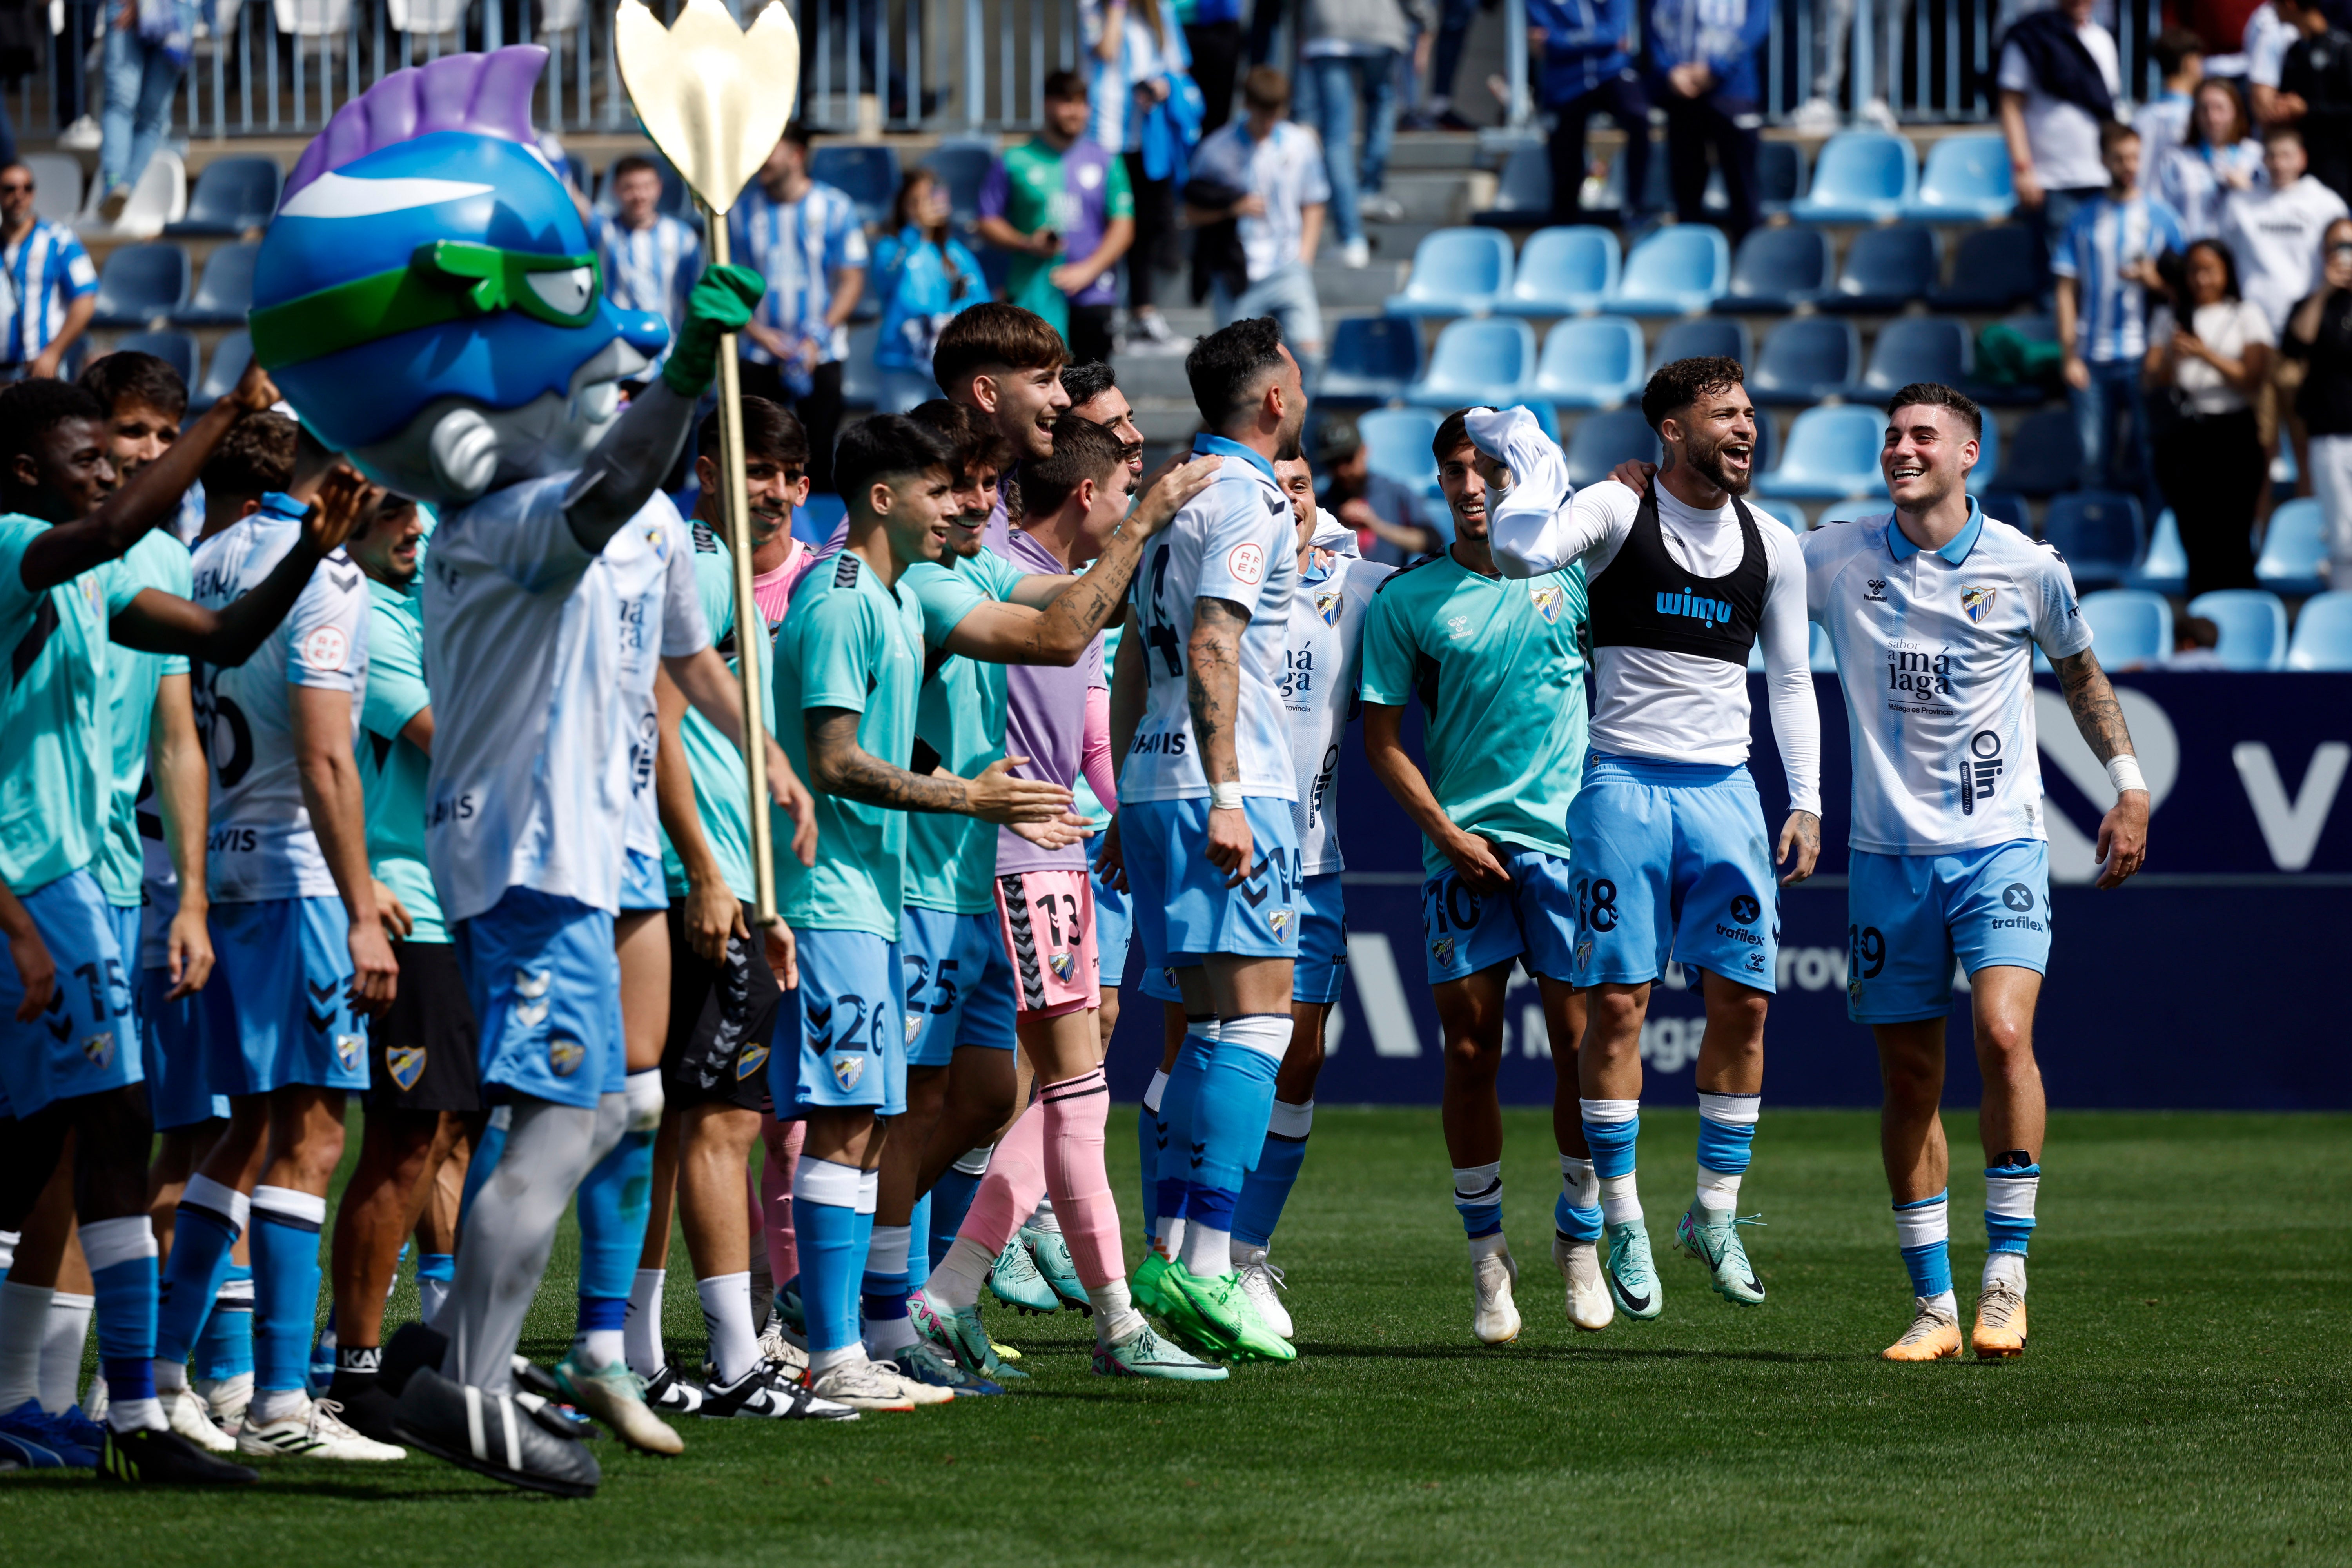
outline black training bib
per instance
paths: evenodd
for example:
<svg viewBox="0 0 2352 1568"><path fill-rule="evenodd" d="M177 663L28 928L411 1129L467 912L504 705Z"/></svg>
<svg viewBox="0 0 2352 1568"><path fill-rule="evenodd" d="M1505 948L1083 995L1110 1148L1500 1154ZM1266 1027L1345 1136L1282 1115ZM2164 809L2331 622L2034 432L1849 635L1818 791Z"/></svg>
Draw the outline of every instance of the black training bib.
<svg viewBox="0 0 2352 1568"><path fill-rule="evenodd" d="M1611 564L1588 584L1589 621L1593 647L1636 647L1718 659L1745 668L1759 634L1769 577L1766 547L1753 515L1737 495L1731 498L1744 542L1741 559L1731 573L1717 578L1699 577L1673 560L1664 543L1654 481L1643 492L1631 531Z"/></svg>

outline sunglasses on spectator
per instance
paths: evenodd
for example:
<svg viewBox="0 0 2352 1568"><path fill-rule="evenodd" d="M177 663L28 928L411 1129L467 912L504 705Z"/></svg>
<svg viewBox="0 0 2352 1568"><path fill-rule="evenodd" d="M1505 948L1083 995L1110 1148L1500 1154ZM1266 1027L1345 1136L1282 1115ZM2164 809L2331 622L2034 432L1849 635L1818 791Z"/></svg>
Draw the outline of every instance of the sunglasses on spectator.
<svg viewBox="0 0 2352 1568"><path fill-rule="evenodd" d="M0 183L0 195L29 194L36 188L31 182Z"/></svg>

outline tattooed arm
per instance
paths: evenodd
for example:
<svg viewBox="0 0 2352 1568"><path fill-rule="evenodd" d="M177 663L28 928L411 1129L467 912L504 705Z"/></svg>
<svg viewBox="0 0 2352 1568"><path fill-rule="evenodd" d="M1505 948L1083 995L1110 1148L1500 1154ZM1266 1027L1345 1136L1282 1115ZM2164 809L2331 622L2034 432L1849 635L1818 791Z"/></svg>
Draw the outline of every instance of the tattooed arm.
<svg viewBox="0 0 2352 1568"><path fill-rule="evenodd" d="M1187 695L1194 739L1213 796L1220 785L1238 785L1241 780L1236 741L1240 689L1239 643L1251 617L1239 605L1225 599L1202 596L1194 602L1194 622L1188 645ZM1237 884L1249 869L1253 856L1252 836L1243 808L1211 809L1205 858L1227 874L1229 886Z"/></svg>
<svg viewBox="0 0 2352 1568"><path fill-rule="evenodd" d="M859 713L849 710L819 707L805 714L805 739L814 786L820 791L889 809L965 815L1003 825L1052 820L1066 810L1072 796L1066 787L1013 776L1008 768L1025 758L1000 758L972 780L942 772L921 775L874 757L858 744Z"/></svg>
<svg viewBox="0 0 2352 1568"><path fill-rule="evenodd" d="M2080 653L2053 661L2068 706L2080 733L2102 764L2136 754L2119 701L2095 653L2086 647ZM2103 868L2095 885L2102 889L2115 888L2144 867L2151 800L2146 789L2123 790L2100 825L2095 852Z"/></svg>

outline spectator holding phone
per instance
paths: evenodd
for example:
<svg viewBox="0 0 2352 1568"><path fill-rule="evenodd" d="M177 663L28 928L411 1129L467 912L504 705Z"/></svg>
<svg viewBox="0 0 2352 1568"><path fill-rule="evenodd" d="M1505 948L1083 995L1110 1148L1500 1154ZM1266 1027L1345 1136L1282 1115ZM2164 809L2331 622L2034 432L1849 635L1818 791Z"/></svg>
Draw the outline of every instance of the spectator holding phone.
<svg viewBox="0 0 2352 1568"><path fill-rule="evenodd" d="M1026 143L1005 152L990 170L979 197L979 234L989 243L1011 252L1006 299L1037 314L1062 333L1076 363L1108 360L1112 353L1110 321L1117 305L1116 263L1131 248L1137 229L1131 188L1124 163L1087 132L1092 115L1087 86L1075 71L1058 70L1044 81L1045 115L1042 130Z"/></svg>

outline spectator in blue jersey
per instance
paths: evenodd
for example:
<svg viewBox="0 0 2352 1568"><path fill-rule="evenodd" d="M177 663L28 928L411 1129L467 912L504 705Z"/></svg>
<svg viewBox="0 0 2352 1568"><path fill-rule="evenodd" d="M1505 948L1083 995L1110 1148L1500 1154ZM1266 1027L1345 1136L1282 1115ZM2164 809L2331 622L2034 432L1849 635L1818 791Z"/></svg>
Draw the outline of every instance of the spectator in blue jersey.
<svg viewBox="0 0 2352 1568"><path fill-rule="evenodd" d="M649 157L633 154L616 160L606 175L614 210L586 212L591 237L600 262L605 294L619 308L657 313L668 321L674 334L683 321L687 297L702 268L701 240L691 225L657 210L663 185L658 167Z"/></svg>
<svg viewBox="0 0 2352 1568"><path fill-rule="evenodd" d="M173 2L156 6L128 0L110 0L103 52L104 84L100 167L102 216L110 223L116 220L167 130L173 100L191 54L194 7Z"/></svg>
<svg viewBox="0 0 2352 1568"><path fill-rule="evenodd" d="M950 230L951 201L945 184L932 170L919 167L906 173L894 204L889 234L876 245L868 279L881 314L876 362L883 381L881 409L887 413L903 413L940 395L932 372L932 353L940 331L955 314L991 296L978 261Z"/></svg>
<svg viewBox="0 0 2352 1568"><path fill-rule="evenodd" d="M0 335L0 379L56 378L70 346L84 333L96 310L97 272L82 245L65 226L39 218L35 209L36 177L24 163L12 163L0 170L0 271L5 271L8 287L0 292L0 310L5 310L5 335Z"/></svg>
<svg viewBox="0 0 2352 1568"><path fill-rule="evenodd" d="M1355 269L1369 265L1370 250L1364 220L1396 222L1404 216L1400 203L1381 194L1397 118L1395 86L1398 62L1411 45L1411 28L1429 23L1427 0L1307 0L1300 50L1301 95L1324 146L1332 220L1338 230L1343 265ZM1363 137L1360 155L1355 150L1360 121Z"/></svg>
<svg viewBox="0 0 2352 1568"><path fill-rule="evenodd" d="M733 260L759 270L768 285L754 319L745 327L741 385L743 393L793 407L810 438L812 487L819 493L831 493L833 446L842 416L842 362L847 352L846 323L863 293L868 253L867 242L848 194L811 178L807 171L810 134L796 121L787 131L729 216Z"/></svg>
<svg viewBox="0 0 2352 1568"><path fill-rule="evenodd" d="M1728 209L1721 225L1734 247L1759 221L1757 180L1761 105L1757 57L1770 24L1768 0L1652 0L1648 28L1658 100L1667 115L1667 146L1674 197L1680 222L1705 222L1704 198L1708 178L1708 150L1722 171Z"/></svg>
<svg viewBox="0 0 2352 1568"><path fill-rule="evenodd" d="M1624 164L1627 216L1638 212L1647 182L1650 152L1649 98L1632 53L1634 0L1527 0L1530 51L1538 66L1541 101L1557 117L1548 147L1552 183L1551 223L1570 225L1581 221L1580 188L1586 173L1587 122L1592 114L1604 114L1627 138Z"/></svg>
<svg viewBox="0 0 2352 1568"><path fill-rule="evenodd" d="M2064 374L2081 437L2085 487L2116 489L2141 496L2151 518L2159 503L2141 379L2149 291L2167 292L2156 265L2162 253L2185 248L2177 214L2139 187L2141 138L2127 125L2110 121L2100 129L2101 159L2110 177L2109 188L2079 206L2053 251L2057 332L2065 352ZM2116 431L2119 420L2129 425L2128 447Z"/></svg>

